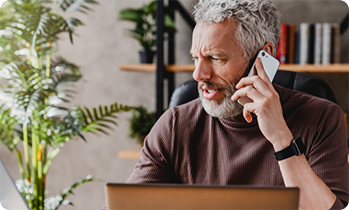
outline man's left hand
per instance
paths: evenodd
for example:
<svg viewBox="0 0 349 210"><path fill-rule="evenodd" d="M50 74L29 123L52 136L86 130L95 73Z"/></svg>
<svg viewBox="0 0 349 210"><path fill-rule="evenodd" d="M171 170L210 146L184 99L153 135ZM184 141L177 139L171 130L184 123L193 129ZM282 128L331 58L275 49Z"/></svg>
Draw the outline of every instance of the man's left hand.
<svg viewBox="0 0 349 210"><path fill-rule="evenodd" d="M288 147L293 139L293 136L284 119L281 105L278 93L276 92L264 69L260 58L257 57L255 67L257 75L249 77L245 77L240 80L236 86L237 90L231 98L233 101L237 101L241 97L246 96L253 100L253 102L244 104L243 115L247 122L252 122L252 112L257 116L259 127L263 135L273 144L275 151L277 151Z"/></svg>

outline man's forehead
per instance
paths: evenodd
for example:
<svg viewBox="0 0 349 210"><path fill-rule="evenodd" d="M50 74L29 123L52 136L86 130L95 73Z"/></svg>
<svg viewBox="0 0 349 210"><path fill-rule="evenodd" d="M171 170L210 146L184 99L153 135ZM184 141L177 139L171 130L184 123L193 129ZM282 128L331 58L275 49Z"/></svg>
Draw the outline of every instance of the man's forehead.
<svg viewBox="0 0 349 210"><path fill-rule="evenodd" d="M193 33L192 42L192 46L190 52L191 54L195 54L197 50L208 53L218 55L222 55L226 53L226 49L229 45L229 47L236 47L235 34L236 29L236 25L232 22L228 21L224 21L219 23L199 22L196 26Z"/></svg>

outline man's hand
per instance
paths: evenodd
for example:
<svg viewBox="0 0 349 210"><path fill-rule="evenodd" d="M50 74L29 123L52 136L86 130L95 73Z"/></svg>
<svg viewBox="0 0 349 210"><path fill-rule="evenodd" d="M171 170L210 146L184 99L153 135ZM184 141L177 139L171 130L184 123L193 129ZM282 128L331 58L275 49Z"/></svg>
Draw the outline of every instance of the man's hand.
<svg viewBox="0 0 349 210"><path fill-rule="evenodd" d="M259 127L264 136L273 144L275 150L277 151L288 147L293 139L293 136L286 123L283 116L282 108L280 102L278 93L275 90L264 69L260 58L257 57L255 67L258 75L242 78L236 86L237 90L231 99L236 102L240 97L245 96L252 98L253 102L244 104L243 115L247 122L252 122L252 111L257 117Z"/></svg>

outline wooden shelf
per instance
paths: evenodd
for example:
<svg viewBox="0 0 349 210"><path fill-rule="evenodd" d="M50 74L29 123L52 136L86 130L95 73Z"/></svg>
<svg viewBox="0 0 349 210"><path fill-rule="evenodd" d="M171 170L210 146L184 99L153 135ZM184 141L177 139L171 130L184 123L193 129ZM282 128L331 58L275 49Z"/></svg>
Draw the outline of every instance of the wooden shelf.
<svg viewBox="0 0 349 210"><path fill-rule="evenodd" d="M319 73L348 73L349 71L349 64L340 64L320 65L313 65L307 64L307 65L287 64L283 64L281 65L280 65L279 69L293 71L300 72Z"/></svg>
<svg viewBox="0 0 349 210"><path fill-rule="evenodd" d="M287 64L283 64L281 65L280 65L279 69L299 72L318 73L349 73L349 64L341 64L319 65L314 65L306 64L308 65ZM121 65L119 66L120 70L130 71L149 72L156 72L156 65L154 64L132 64L128 65L124 64L126 65ZM175 65L165 65L165 69L170 72L193 72L195 68L194 64L177 64Z"/></svg>
<svg viewBox="0 0 349 210"><path fill-rule="evenodd" d="M156 65L154 64L125 64L119 66L120 70L130 71L147 72L156 72ZM176 65L165 65L165 69L170 72L193 72L195 68L194 64L184 64L178 65L178 64Z"/></svg>
<svg viewBox="0 0 349 210"><path fill-rule="evenodd" d="M154 64L124 64L126 65L121 65L119 66L120 70L130 71L147 72L155 72L156 70L156 65Z"/></svg>
<svg viewBox="0 0 349 210"><path fill-rule="evenodd" d="M132 149L134 150L120 151L118 154L118 158L123 159L140 159L140 149Z"/></svg>

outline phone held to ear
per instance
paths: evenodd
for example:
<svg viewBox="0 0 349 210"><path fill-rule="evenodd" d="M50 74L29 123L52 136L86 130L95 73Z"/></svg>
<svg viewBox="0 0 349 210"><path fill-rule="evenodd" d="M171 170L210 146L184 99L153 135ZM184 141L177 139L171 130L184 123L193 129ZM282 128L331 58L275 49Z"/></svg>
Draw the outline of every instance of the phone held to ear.
<svg viewBox="0 0 349 210"><path fill-rule="evenodd" d="M280 64L278 60L271 55L266 52L267 51L261 50L258 53L257 57L261 58L261 61L264 69L270 81L271 82L272 82L274 78L278 68ZM239 98L238 101L241 105L246 105L244 104L252 102L254 101L246 96ZM256 74L254 68L255 64L255 60L247 76L252 76Z"/></svg>

